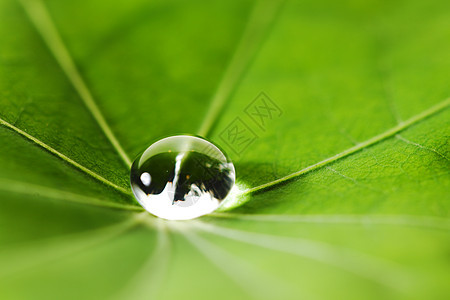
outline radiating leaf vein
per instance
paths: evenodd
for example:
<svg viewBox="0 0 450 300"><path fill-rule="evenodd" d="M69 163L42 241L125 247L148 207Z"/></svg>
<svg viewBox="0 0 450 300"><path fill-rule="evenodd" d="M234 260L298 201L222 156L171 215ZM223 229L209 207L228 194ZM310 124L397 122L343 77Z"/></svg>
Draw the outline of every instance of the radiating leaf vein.
<svg viewBox="0 0 450 300"><path fill-rule="evenodd" d="M111 129L95 101L86 83L82 77L65 45L60 36L56 27L53 22L45 5L41 0L19 0L30 19L40 34L62 69L86 106L112 145L116 150L128 168L131 166L131 161Z"/></svg>
<svg viewBox="0 0 450 300"><path fill-rule="evenodd" d="M157 238L154 250L150 252L147 260L143 264L132 278L130 278L126 285L113 299L146 299L150 298L154 299L158 299L168 270L168 266L171 254L171 246L167 229L163 220L154 220L154 222L148 223L148 213L143 213L143 221L150 225L153 230L156 225Z"/></svg>
<svg viewBox="0 0 450 300"><path fill-rule="evenodd" d="M130 192L123 188L115 184L96 173L73 160L41 141L35 137L20 129L1 118L0 119L0 124L11 130L16 133L39 146L69 164L85 173L99 181L117 190L126 195L130 195Z"/></svg>
<svg viewBox="0 0 450 300"><path fill-rule="evenodd" d="M216 266L222 271L233 281L244 290L247 294L255 299L273 299L279 297L281 292L289 294L290 287L285 283L276 278L265 273L255 268L243 259L230 253L216 245L213 244L202 238L191 230L183 230L182 226L174 226L177 224L174 224L170 227L180 232L184 237L188 241Z"/></svg>
<svg viewBox="0 0 450 300"><path fill-rule="evenodd" d="M229 63L215 93L212 98L211 103L199 130L198 135L203 136L207 136L223 112L226 102L229 98L239 83L259 49L263 41L275 20L279 10L284 0L258 0L250 16L244 32L232 58Z"/></svg>
<svg viewBox="0 0 450 300"><path fill-rule="evenodd" d="M4 179L0 178L0 190L21 194L32 196L40 195L47 198L59 200L102 207L112 208L124 210L137 211L143 211L142 207L138 206L124 204L98 199L92 197L74 193L39 185L22 182L14 181L8 179Z"/></svg>
<svg viewBox="0 0 450 300"><path fill-rule="evenodd" d="M395 135L431 116L447 108L450 104L450 98L445 100L418 114L404 122L376 136L358 144L333 156L323 160L317 163L278 179L244 191L243 194L248 194L264 190L286 182L312 171L334 162L382 141Z"/></svg>
<svg viewBox="0 0 450 300"><path fill-rule="evenodd" d="M248 214L226 213L215 213L208 215L214 217L227 218L261 222L298 223L327 224L336 224L345 225L349 224L362 225L383 225L406 226L450 231L450 220L445 218L429 216L401 215L361 215L331 214L309 215L292 215L286 214L282 215L262 214Z"/></svg>
<svg viewBox="0 0 450 300"><path fill-rule="evenodd" d="M300 256L334 266L391 288L395 290L402 291L410 284L410 276L398 266L392 262L381 259L355 250L329 244L322 242L299 238L293 238L250 232L217 226L200 222L193 222L194 226L200 230L231 239L269 249Z"/></svg>
<svg viewBox="0 0 450 300"><path fill-rule="evenodd" d="M108 226L93 230L40 241L34 243L30 243L23 247L6 250L0 252L0 263L2 267L0 270L0 278L11 275L48 262L64 258L71 254L82 251L105 242L125 232L138 224L140 220L133 218L121 223Z"/></svg>

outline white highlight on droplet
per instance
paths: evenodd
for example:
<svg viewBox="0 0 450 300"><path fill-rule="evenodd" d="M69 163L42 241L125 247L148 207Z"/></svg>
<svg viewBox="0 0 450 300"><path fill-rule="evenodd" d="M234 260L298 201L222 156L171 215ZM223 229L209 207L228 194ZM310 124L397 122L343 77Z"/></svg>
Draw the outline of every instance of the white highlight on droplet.
<svg viewBox="0 0 450 300"><path fill-rule="evenodd" d="M151 175L147 172L145 172L141 174L140 179L143 184L148 187L149 185L150 187L151 179Z"/></svg>

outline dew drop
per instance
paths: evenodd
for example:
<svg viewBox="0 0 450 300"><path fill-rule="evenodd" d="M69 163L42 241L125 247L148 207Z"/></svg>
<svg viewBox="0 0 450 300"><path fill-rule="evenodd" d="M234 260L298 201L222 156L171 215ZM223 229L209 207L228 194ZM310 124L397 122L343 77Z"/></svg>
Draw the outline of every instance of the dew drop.
<svg viewBox="0 0 450 300"><path fill-rule="evenodd" d="M233 165L222 151L207 140L194 136L180 135L162 139L153 144L140 156L133 162L130 178L132 191L139 203L148 211L158 217L171 220L183 220L192 219L212 212L216 210L232 189L235 182L235 170Z"/></svg>

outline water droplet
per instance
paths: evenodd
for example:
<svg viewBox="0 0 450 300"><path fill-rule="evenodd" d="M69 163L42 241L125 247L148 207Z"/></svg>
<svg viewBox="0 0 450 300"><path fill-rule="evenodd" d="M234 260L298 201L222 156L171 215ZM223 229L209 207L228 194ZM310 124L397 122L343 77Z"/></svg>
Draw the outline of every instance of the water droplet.
<svg viewBox="0 0 450 300"><path fill-rule="evenodd" d="M137 200L147 211L161 218L172 220L181 220L192 219L212 212L217 209L235 184L235 170L233 165L222 151L207 140L198 137L183 135L170 137L160 140L153 144L139 157L133 163L130 177L132 190Z"/></svg>

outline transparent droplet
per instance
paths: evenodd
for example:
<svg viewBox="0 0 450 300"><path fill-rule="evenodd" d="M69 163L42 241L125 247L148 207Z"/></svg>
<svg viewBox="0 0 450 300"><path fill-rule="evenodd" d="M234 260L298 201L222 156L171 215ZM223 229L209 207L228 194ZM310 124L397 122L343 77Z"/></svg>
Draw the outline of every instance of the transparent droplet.
<svg viewBox="0 0 450 300"><path fill-rule="evenodd" d="M231 190L235 182L235 170L233 165L222 151L210 142L201 138L187 135L180 135L162 139L153 144L139 157L133 163L130 177L132 190L139 203L149 212L161 218L172 220L183 220L195 218L215 211Z"/></svg>

